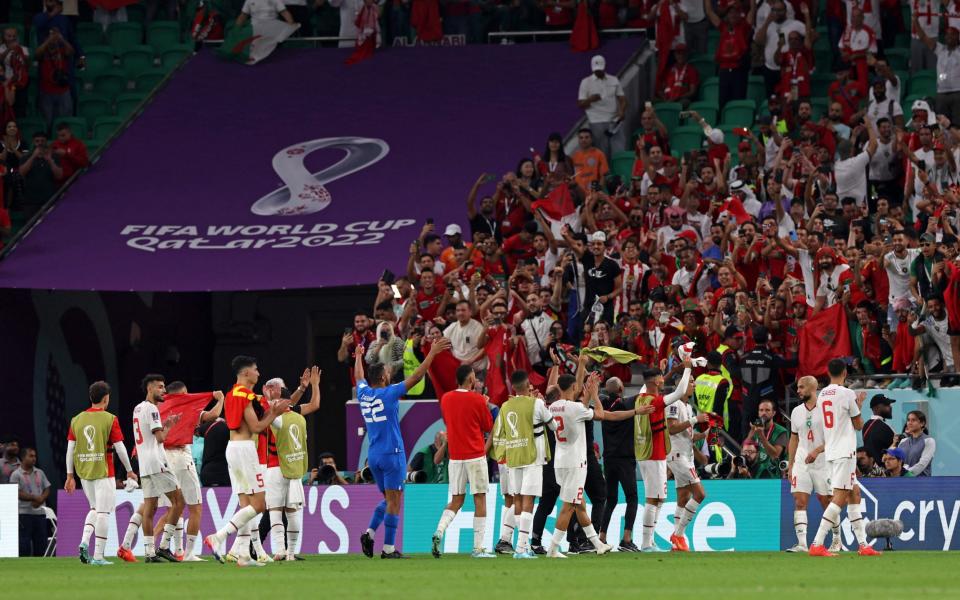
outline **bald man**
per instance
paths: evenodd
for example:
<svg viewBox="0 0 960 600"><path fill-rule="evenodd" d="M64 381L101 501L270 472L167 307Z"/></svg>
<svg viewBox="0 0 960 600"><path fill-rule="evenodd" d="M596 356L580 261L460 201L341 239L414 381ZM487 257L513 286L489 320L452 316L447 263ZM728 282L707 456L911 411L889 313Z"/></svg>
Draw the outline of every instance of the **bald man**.
<svg viewBox="0 0 960 600"><path fill-rule="evenodd" d="M824 431L822 412L817 410L818 381L812 376L804 376L797 381L797 390L801 403L794 408L791 414L791 434L789 442L789 468L791 491L794 501L794 524L798 542L786 552L807 552L807 506L811 493L816 493L819 501L824 508L828 505L831 499L831 491L828 471L824 454ZM839 528L834 528L831 550L839 549L840 543Z"/></svg>

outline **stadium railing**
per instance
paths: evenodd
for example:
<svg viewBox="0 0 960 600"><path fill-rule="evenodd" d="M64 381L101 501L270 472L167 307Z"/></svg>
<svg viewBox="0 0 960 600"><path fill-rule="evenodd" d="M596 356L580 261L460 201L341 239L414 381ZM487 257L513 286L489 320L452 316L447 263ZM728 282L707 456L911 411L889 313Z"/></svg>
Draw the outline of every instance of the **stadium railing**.
<svg viewBox="0 0 960 600"><path fill-rule="evenodd" d="M497 43L497 40L508 40L516 38L532 38L532 41L537 41L537 37L561 37L568 36L572 33L572 29L566 29L564 30L547 30L525 31L501 32L489 32L487 35L488 43ZM602 36L607 35L646 35L647 30L644 28L613 28L609 29L598 29L598 34Z"/></svg>

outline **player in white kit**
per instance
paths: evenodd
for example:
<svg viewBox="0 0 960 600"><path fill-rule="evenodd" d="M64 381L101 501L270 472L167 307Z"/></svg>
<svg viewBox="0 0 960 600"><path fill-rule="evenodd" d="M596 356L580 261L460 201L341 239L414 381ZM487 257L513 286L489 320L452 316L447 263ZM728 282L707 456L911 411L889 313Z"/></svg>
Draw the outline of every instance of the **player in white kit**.
<svg viewBox="0 0 960 600"><path fill-rule="evenodd" d="M161 558L171 562L180 562L167 548L154 548L153 518L156 510L159 496L164 495L170 500L172 514L177 515L182 513L184 505L178 482L169 465L163 445L164 440L171 427L178 421L179 417L172 417L162 424L157 403L162 401L166 391L163 375L149 374L143 378L143 385L146 395L146 399L135 407L133 413L133 428L144 500L143 520L142 525L145 542L145 563L161 562ZM164 527L164 533L169 536L174 534L175 524L167 523Z"/></svg>
<svg viewBox="0 0 960 600"><path fill-rule="evenodd" d="M809 550L811 556L837 556L824 548L823 543L828 532L839 525L841 511L846 507L851 527L860 546L859 551L860 556L880 555L866 543L865 525L860 505L860 492L856 476L856 432L862 428L863 422L860 409L865 398L865 392L856 393L843 385L847 374L845 361L833 358L827 365L831 383L818 394L817 407L823 420L825 453L833 489L833 498L826 508L814 541Z"/></svg>
<svg viewBox="0 0 960 600"><path fill-rule="evenodd" d="M553 558L567 558L559 550L560 543L566 536L566 529L574 512L585 534L600 555L608 553L612 547L601 541L592 524L583 502L583 491L587 474L587 453L585 423L594 420L624 420L633 418L635 411L621 411L605 413L599 399L599 374L595 373L588 378L582 394L582 402L575 400L579 392L576 378L568 374L559 376L557 382L561 398L550 405L549 409L556 426L555 432L556 442L554 465L556 480L560 487L559 497L562 504L556 523L551 546L546 556Z"/></svg>
<svg viewBox="0 0 960 600"><path fill-rule="evenodd" d="M786 552L807 552L807 506L811 494L815 493L823 508L827 507L831 498L830 477L824 452L824 437L822 411L817 408L817 393L818 383L813 376L803 376L797 383L797 390L801 403L792 410L791 417L791 435L789 445L789 455L788 470L794 502L794 524L798 542ZM830 551L840 551L840 533L838 527L833 530L833 540Z"/></svg>
<svg viewBox="0 0 960 600"><path fill-rule="evenodd" d="M666 416L671 445L671 450L667 457L667 466L673 474L677 497L677 506L674 518L674 532L670 539L673 551L690 551L685 536L685 529L695 516L696 512L705 499L706 493L697 474L694 456L694 442L704 439L707 434L694 430L697 425L706 422L709 417L705 414L694 415L691 406L685 401L678 401L666 407Z"/></svg>

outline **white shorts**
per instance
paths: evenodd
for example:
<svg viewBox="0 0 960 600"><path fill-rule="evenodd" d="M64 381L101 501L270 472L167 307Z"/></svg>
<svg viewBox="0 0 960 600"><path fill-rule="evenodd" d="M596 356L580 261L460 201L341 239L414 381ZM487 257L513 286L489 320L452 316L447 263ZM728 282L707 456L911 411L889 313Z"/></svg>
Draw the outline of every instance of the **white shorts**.
<svg viewBox="0 0 960 600"><path fill-rule="evenodd" d="M833 489L850 490L857 484L856 473L856 457L847 457L828 461L830 477L829 482Z"/></svg>
<svg viewBox="0 0 960 600"><path fill-rule="evenodd" d="M584 464L577 467L554 467L556 479L560 487L559 499L564 503L579 504L583 504L583 489L585 484L587 473L587 466Z"/></svg>
<svg viewBox="0 0 960 600"><path fill-rule="evenodd" d="M666 460L643 460L638 462L644 486L644 498L665 499L667 496L667 489Z"/></svg>
<svg viewBox="0 0 960 600"><path fill-rule="evenodd" d="M511 481L510 470L509 466L504 463L499 463L498 465L500 488L502 496L510 496L514 495L512 488Z"/></svg>
<svg viewBox="0 0 960 600"><path fill-rule="evenodd" d="M542 464L522 467L512 468L509 469L511 489L514 495L541 497L542 492L543 468Z"/></svg>
<svg viewBox="0 0 960 600"><path fill-rule="evenodd" d="M791 493L803 493L809 495L813 493L822 496L830 496L832 492L828 467L817 468L800 461L794 463L793 470L790 475Z"/></svg>
<svg viewBox="0 0 960 600"><path fill-rule="evenodd" d="M671 455L671 460L667 460L667 465L672 473L674 478L676 488L682 488L702 482L698 475L695 467L691 462L688 456L676 455Z"/></svg>
<svg viewBox="0 0 960 600"><path fill-rule="evenodd" d="M284 477L280 467L269 467L266 472L266 508L271 509L289 508L298 509L303 505L305 496L302 479L289 479Z"/></svg>
<svg viewBox="0 0 960 600"><path fill-rule="evenodd" d="M259 463L256 441L248 440L242 441L229 441L225 453L233 493L250 495L265 492L265 467Z"/></svg>
<svg viewBox="0 0 960 600"><path fill-rule="evenodd" d="M489 484L487 461L485 455L477 458L464 460L450 460L448 467L449 485L448 483L449 492L452 496L465 495L468 482L472 495L487 493Z"/></svg>
<svg viewBox="0 0 960 600"><path fill-rule="evenodd" d="M140 483L143 493L143 498L157 498L173 492L178 489L179 485L176 476L170 471L162 471L162 472L141 476Z"/></svg>
<svg viewBox="0 0 960 600"><path fill-rule="evenodd" d="M189 446L166 449L169 465L178 482L186 505L202 505L202 491L200 482ZM159 501L159 507L170 507L170 501L162 494Z"/></svg>
<svg viewBox="0 0 960 600"><path fill-rule="evenodd" d="M114 512L115 504L116 482L113 477L108 477L95 480L80 480L82 488L88 500L89 505L91 509L97 512L110 513Z"/></svg>

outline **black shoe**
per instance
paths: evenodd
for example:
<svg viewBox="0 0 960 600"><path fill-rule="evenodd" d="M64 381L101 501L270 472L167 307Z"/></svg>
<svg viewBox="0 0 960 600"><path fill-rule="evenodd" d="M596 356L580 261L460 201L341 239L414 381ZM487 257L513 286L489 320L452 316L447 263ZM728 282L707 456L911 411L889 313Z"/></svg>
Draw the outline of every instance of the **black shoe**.
<svg viewBox="0 0 960 600"><path fill-rule="evenodd" d="M515 551L513 546L509 541L499 540L494 549L495 553L499 554L512 555Z"/></svg>
<svg viewBox="0 0 960 600"><path fill-rule="evenodd" d="M306 559L301 556L297 555L294 555L295 562L296 561L305 561Z"/></svg>
<svg viewBox="0 0 960 600"><path fill-rule="evenodd" d="M374 541L368 532L364 532L360 537L360 541L363 554L369 558L372 558L374 553Z"/></svg>
<svg viewBox="0 0 960 600"><path fill-rule="evenodd" d="M159 563L166 562L158 556L146 556L144 560L145 563Z"/></svg>
<svg viewBox="0 0 960 600"><path fill-rule="evenodd" d="M580 547L579 543L575 542L570 542L568 545L568 549L565 554L580 554Z"/></svg>
<svg viewBox="0 0 960 600"><path fill-rule="evenodd" d="M163 548L158 548L156 551L156 557L161 558L169 562L180 562L173 554L169 549Z"/></svg>
<svg viewBox="0 0 960 600"><path fill-rule="evenodd" d="M621 541L618 550L621 552L640 552L640 549L631 541L627 542L625 541Z"/></svg>
<svg viewBox="0 0 960 600"><path fill-rule="evenodd" d="M547 551L543 548L539 540L531 543L531 549L535 555L546 555Z"/></svg>
<svg viewBox="0 0 960 600"><path fill-rule="evenodd" d="M574 544L577 550L576 554L587 554L596 552L596 548L589 542L584 542L581 540L577 540Z"/></svg>
<svg viewBox="0 0 960 600"><path fill-rule="evenodd" d="M402 555L399 551L395 550L391 553L387 553L383 551L381 553L381 559L405 559L410 558L404 555Z"/></svg>

